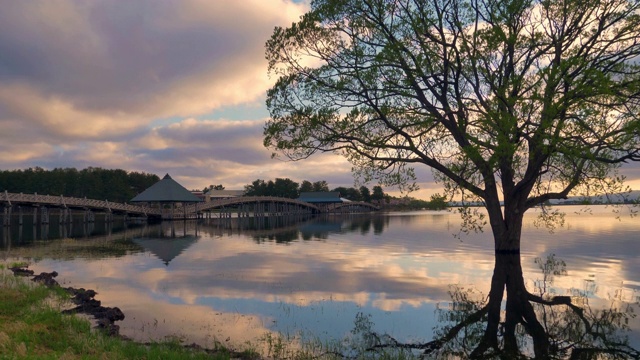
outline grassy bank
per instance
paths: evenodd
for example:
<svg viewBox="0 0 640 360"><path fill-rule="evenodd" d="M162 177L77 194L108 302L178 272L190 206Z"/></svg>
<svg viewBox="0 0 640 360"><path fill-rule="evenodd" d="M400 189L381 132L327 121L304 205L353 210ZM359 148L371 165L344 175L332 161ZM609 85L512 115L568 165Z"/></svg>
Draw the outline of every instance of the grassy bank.
<svg viewBox="0 0 640 360"><path fill-rule="evenodd" d="M109 336L105 332L92 328L93 324L86 318L61 312L72 307L69 293L59 286L49 287L33 282L30 277L15 276L9 268L18 264L4 264L0 262L0 360L7 359L176 359L247 359L333 360L344 359L341 354L351 354L346 358L361 360L373 358L383 360L404 360L416 358L412 354L401 349L381 350L373 352L366 350L368 341L358 343L359 335L351 339L357 342L345 342L323 343L318 340L306 341L300 344L299 340L286 339L268 334L255 345L265 349L263 355L254 350L238 352L227 349L221 345L213 349L205 349L195 346L185 346L177 339L153 343L139 343L117 336ZM356 322L356 329L362 327L367 331L366 321ZM250 349L257 349L248 344Z"/></svg>
<svg viewBox="0 0 640 360"><path fill-rule="evenodd" d="M159 343L140 344L117 337L111 337L99 331L91 329L91 323L86 319L72 315L64 315L60 312L68 305L69 295L62 288L49 288L36 284L26 277L16 277L8 270L6 265L0 264L0 359L256 359L260 357L250 351L235 353L221 347L214 350L207 350L183 346L178 340Z"/></svg>

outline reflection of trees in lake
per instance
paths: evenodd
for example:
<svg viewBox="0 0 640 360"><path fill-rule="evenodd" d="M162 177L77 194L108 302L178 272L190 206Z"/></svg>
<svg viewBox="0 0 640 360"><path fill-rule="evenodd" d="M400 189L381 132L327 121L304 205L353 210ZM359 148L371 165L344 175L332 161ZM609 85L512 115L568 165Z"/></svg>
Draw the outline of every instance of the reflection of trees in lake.
<svg viewBox="0 0 640 360"><path fill-rule="evenodd" d="M78 258L91 259L100 259L112 257L123 257L134 253L138 253L144 251L144 249L132 241L133 238L143 236L148 233L150 227L131 225L124 230L105 235L90 236L79 238L62 238L43 240L33 240L26 242L20 242L19 240L7 239L0 244L0 252L5 257L10 256L34 259L36 262L43 258L52 259L59 259L70 260Z"/></svg>
<svg viewBox="0 0 640 360"><path fill-rule="evenodd" d="M201 226L201 230L212 235L222 235L234 232L249 236L257 243L269 242L288 243L300 240L308 241L317 240L327 240L332 234L343 233L355 233L366 234L372 232L377 235L382 233L389 221L388 217L367 215L328 216L314 217L287 216L275 217L259 217L224 219L216 219L204 222Z"/></svg>
<svg viewBox="0 0 640 360"><path fill-rule="evenodd" d="M551 256L544 261L537 259L544 276L536 282L536 293L529 293L525 287L519 254L497 254L488 301L473 290L456 287L450 291L452 301L447 308L438 308L438 318L442 325L436 332L435 340L425 343L400 343L388 335L372 333L370 324L360 316L356 320L356 332L365 343L366 353L393 350L418 352L425 358L494 358L513 359L517 358L556 359L617 359L640 358L640 351L629 345L627 335L629 320L635 317L633 305L612 297L609 308L591 308L586 291L574 291L573 296L550 296L548 292L554 277L565 274L564 263ZM506 288L506 303L502 301Z"/></svg>

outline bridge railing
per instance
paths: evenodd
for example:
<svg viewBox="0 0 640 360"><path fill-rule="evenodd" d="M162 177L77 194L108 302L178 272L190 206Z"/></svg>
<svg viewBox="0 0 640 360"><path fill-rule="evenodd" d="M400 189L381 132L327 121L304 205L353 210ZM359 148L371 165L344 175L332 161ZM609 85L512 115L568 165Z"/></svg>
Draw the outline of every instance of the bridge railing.
<svg viewBox="0 0 640 360"><path fill-rule="evenodd" d="M113 212L113 211L155 216L165 216L168 210L143 206L92 199L48 195L15 193L9 193L6 191L0 194L0 203L13 204L29 204L35 206L53 206L67 208L99 209L103 211ZM296 205L319 212L320 208L313 204L294 199L277 197L242 197L212 200L213 201L202 203L196 203L173 209L170 217L179 216L183 214L192 215L201 212L218 208L229 207L247 204L263 204L272 203ZM379 210L379 207L368 203L360 202L351 202L349 203L336 204L328 210L337 210L341 207L352 207L359 206L368 208L374 210Z"/></svg>
<svg viewBox="0 0 640 360"><path fill-rule="evenodd" d="M316 211L320 211L318 207L312 204L294 199L268 196L249 196L247 197L241 197L212 200L208 202L191 204L181 208L177 208L175 212L184 212L186 207L186 213L192 213L210 210L212 209L245 204L268 203L273 202L283 204L299 205Z"/></svg>
<svg viewBox="0 0 640 360"><path fill-rule="evenodd" d="M48 195L15 193L8 193L6 190L0 197L0 202L4 202L10 205L15 204L47 205L67 208L68 207L86 208L99 209L109 211L120 211L141 214L159 215L161 211L152 208L129 204L91 199Z"/></svg>

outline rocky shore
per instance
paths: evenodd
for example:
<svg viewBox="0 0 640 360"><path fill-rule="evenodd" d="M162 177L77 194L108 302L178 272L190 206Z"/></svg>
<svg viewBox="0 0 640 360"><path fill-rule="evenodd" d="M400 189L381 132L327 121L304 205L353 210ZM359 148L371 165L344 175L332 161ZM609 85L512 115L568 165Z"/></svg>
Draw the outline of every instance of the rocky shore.
<svg viewBox="0 0 640 360"><path fill-rule="evenodd" d="M62 310L66 314L86 314L93 317L96 321L96 328L101 330L112 336L119 336L119 331L120 327L114 322L123 320L125 317L124 313L117 307L104 307L99 300L95 299L97 292L91 289L67 287L63 289L69 293L72 301L76 306L70 309ZM8 268L17 276L31 277L34 282L40 283L48 287L61 287L55 279L59 274L55 271L49 273L43 272L38 275L34 275L34 271L27 268L26 266Z"/></svg>
<svg viewBox="0 0 640 360"><path fill-rule="evenodd" d="M29 278L33 281L53 289L58 288L62 289L70 294L70 299L74 306L61 311L64 314L85 314L94 320L95 327L108 336L115 339L138 344L144 347L145 351L159 351L149 349L156 349L164 347L161 343L137 343L119 333L121 327L115 323L122 320L126 315L117 307L104 307L95 297L98 293L91 289L63 287L54 279L59 275L56 271L50 272L45 272L35 275L33 270L28 269L28 265L19 265L7 268L16 276ZM176 358L172 354L185 354L199 359L202 354L205 358L243 360L258 360L263 358L253 350L235 351L222 346L211 349L202 347L195 344L181 344L182 353L172 346L165 348L167 357ZM6 343L0 342L0 353L6 350ZM26 345L21 343L20 351L26 352ZM0 339L6 338L6 334L0 331ZM160 358L164 358L165 352L161 352ZM123 355L128 350L120 350ZM154 355L148 358L158 358Z"/></svg>

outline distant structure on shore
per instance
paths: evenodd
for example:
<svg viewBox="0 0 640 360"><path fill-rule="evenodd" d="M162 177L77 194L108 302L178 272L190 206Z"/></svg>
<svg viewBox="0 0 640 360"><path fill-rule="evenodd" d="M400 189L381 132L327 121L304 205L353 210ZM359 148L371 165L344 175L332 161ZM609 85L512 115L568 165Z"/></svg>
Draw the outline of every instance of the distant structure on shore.
<svg viewBox="0 0 640 360"><path fill-rule="evenodd" d="M203 193L203 200L206 202L213 200L226 199L230 199L245 196L246 190L216 190L212 189Z"/></svg>

